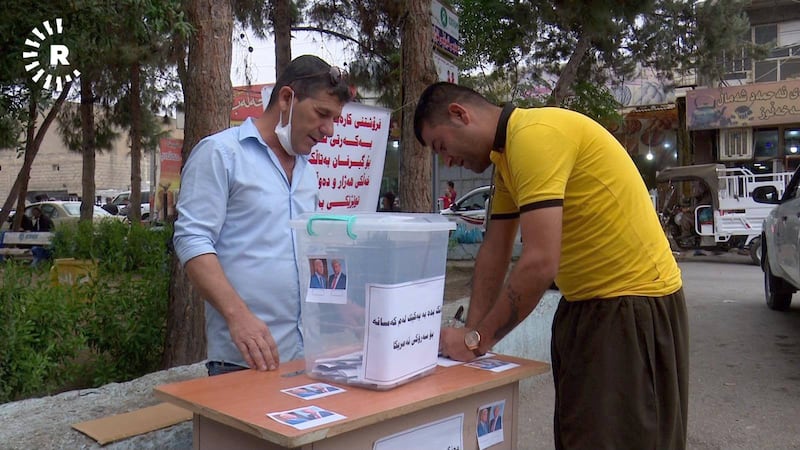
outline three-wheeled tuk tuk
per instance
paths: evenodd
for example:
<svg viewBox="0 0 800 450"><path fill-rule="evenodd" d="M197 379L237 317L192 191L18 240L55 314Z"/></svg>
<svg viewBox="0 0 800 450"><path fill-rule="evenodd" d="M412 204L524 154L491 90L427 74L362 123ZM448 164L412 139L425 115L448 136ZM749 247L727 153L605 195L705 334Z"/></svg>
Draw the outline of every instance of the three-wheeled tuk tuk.
<svg viewBox="0 0 800 450"><path fill-rule="evenodd" d="M793 172L755 174L746 168L728 168L720 163L667 168L656 175L657 189L656 207L664 230L674 251L700 250L727 251L734 249L748 251L755 265L760 263L760 238L763 220L775 205L756 203L752 197L753 189L762 186L774 186L781 196Z"/></svg>

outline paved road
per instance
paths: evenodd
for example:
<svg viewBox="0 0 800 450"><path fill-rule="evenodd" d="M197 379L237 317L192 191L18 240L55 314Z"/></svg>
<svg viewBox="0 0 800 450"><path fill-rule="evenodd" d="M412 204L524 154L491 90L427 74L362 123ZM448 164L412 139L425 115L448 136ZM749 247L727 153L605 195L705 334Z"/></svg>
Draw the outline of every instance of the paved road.
<svg viewBox="0 0 800 450"><path fill-rule="evenodd" d="M690 403L688 448L706 450L800 449L800 322L800 293L796 294L792 310L786 313L773 312L764 305L762 288L763 276L759 268L750 264L748 258L734 255L687 258L680 262L690 317L691 335ZM519 448L527 450L552 449L552 428L553 388L550 375L524 382L522 393Z"/></svg>

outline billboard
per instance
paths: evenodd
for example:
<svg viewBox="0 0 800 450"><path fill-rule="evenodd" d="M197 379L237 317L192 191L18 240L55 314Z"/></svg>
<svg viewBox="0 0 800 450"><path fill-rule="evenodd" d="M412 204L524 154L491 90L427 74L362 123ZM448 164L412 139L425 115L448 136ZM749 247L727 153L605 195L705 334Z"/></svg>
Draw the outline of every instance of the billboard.
<svg viewBox="0 0 800 450"><path fill-rule="evenodd" d="M764 126L800 122L800 80L789 80L780 82L762 83L741 86L700 89L687 92L686 101L687 126L693 130Z"/></svg>

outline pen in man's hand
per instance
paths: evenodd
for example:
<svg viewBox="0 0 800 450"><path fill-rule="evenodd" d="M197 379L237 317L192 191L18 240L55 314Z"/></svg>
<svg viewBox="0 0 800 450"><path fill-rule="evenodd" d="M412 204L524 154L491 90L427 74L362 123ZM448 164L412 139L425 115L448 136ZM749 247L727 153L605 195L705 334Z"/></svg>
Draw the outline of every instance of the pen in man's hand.
<svg viewBox="0 0 800 450"><path fill-rule="evenodd" d="M462 323L463 324L466 322L461 318L464 310L464 306L462 304L457 310L454 316L454 319L457 321Z"/></svg>

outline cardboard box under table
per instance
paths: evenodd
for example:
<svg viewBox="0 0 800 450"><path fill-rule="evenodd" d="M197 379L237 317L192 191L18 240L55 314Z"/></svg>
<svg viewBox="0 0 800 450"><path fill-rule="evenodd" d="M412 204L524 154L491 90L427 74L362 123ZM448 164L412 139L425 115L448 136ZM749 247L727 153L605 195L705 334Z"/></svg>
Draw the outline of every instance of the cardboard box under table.
<svg viewBox="0 0 800 450"><path fill-rule="evenodd" d="M306 373L313 378L380 390L390 389L431 372L436 365L440 330L449 232L454 229L454 224L437 214L405 214L367 213L347 216L314 214L307 214L291 221L297 240L296 256L300 274Z"/></svg>
<svg viewBox="0 0 800 450"><path fill-rule="evenodd" d="M497 443L491 446L492 450L516 449L519 400L519 380L550 371L548 364L497 354L496 359L516 363L515 367L498 373L466 366L437 367L430 375L387 391L378 391L337 384L344 392L308 401L280 391L316 382L304 374L291 376L305 365L301 359L285 363L275 372L244 371L213 377L206 377L157 387L154 394L158 398L178 405L193 412L193 440L195 449L254 449L269 450L295 448L306 450L341 450L406 449L423 450L442 447L432 443L448 437L460 443L460 450L478 450L479 439L477 423L478 411L488 405L504 402L503 427L495 433ZM312 406L341 415L341 419L305 429L298 429L267 417L268 413ZM457 424L444 430L454 436L425 433L445 422Z"/></svg>

